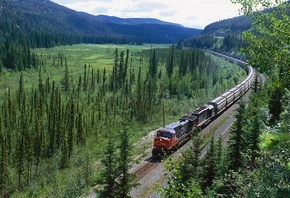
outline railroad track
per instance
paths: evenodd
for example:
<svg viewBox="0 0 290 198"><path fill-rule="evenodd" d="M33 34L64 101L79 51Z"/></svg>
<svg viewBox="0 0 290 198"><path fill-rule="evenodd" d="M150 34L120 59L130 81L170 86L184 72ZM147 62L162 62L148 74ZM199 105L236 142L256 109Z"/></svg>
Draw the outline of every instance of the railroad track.
<svg viewBox="0 0 290 198"><path fill-rule="evenodd" d="M133 183L137 183L140 180L146 175L156 168L160 162L160 160L156 158L152 157L150 157L146 163L138 168L131 173L136 175L136 178L134 178Z"/></svg>

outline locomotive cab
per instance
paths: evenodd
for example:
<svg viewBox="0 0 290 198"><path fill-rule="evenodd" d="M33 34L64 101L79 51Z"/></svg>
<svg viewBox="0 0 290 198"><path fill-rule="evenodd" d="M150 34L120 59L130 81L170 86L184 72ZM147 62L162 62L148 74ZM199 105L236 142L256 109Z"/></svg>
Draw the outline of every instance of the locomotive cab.
<svg viewBox="0 0 290 198"><path fill-rule="evenodd" d="M157 131L156 136L154 139L154 144L152 152L152 155L156 157L161 156L168 155L172 149L175 144L176 146L176 144L178 140L176 137L176 132L173 127L169 125L168 127L162 128Z"/></svg>

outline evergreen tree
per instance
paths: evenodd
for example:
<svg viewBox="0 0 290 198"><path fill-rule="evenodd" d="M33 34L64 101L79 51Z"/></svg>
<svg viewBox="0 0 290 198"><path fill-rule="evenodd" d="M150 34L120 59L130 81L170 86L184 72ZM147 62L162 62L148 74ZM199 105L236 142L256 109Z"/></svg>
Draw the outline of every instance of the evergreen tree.
<svg viewBox="0 0 290 198"><path fill-rule="evenodd" d="M208 151L207 152L205 159L204 165L202 166L204 167L203 174L203 181L202 188L205 192L205 189L211 186L216 176L216 152L214 144L214 137L212 136Z"/></svg>
<svg viewBox="0 0 290 198"><path fill-rule="evenodd" d="M45 144L44 146L44 130L42 126L42 121L41 117L36 114L35 115L33 119L33 132L35 135L34 145L35 163L36 168L35 170L35 174L37 174L40 162L41 157L43 156Z"/></svg>
<svg viewBox="0 0 290 198"><path fill-rule="evenodd" d="M167 74L170 78L172 76L174 69L174 45L172 45L169 50L167 62L166 67Z"/></svg>
<svg viewBox="0 0 290 198"><path fill-rule="evenodd" d="M25 101L25 94L23 78L23 73L21 72L19 83L18 94L17 93L18 97L18 106L19 110L21 110L23 102Z"/></svg>
<svg viewBox="0 0 290 198"><path fill-rule="evenodd" d="M39 76L38 89L39 91L43 96L44 92L44 86L42 80L42 67L39 67Z"/></svg>
<svg viewBox="0 0 290 198"><path fill-rule="evenodd" d="M67 112L69 116L68 117L68 156L70 160L72 155L74 145L75 133L75 105L73 100L71 101L70 101L68 105L69 107L68 112Z"/></svg>
<svg viewBox="0 0 290 198"><path fill-rule="evenodd" d="M230 133L229 141L229 145L227 149L227 153L228 167L229 170L233 170L235 171L242 167L242 161L243 163L242 156L243 148L245 145L244 135L245 131L244 127L245 125L244 115L245 113L245 104L244 102L240 102L240 106L238 109L235 117L236 119L233 130Z"/></svg>
<svg viewBox="0 0 290 198"><path fill-rule="evenodd" d="M110 86L110 90L115 90L117 85L119 74L118 67L119 59L119 55L117 47L114 52L114 62L113 71L111 77Z"/></svg>
<svg viewBox="0 0 290 198"><path fill-rule="evenodd" d="M84 145L85 143L85 137L83 123L83 118L82 113L78 113L77 120L77 125L76 129L77 127L76 137L76 141L78 145ZM79 112L79 110L76 111Z"/></svg>
<svg viewBox="0 0 290 198"><path fill-rule="evenodd" d="M6 189L8 185L9 178L8 169L8 158L7 151L8 153L7 145L7 141L3 134L2 127L3 127L1 115L0 118L0 136L1 152L0 169L0 196L3 197L6 191Z"/></svg>
<svg viewBox="0 0 290 198"><path fill-rule="evenodd" d="M117 84L117 88L118 88L122 87L125 81L125 74L126 72L124 62L124 51L121 51L120 56L118 69Z"/></svg>
<svg viewBox="0 0 290 198"><path fill-rule="evenodd" d="M196 50L193 50L191 54L191 58L189 68L190 73L193 74L197 65L197 57L196 59L197 54Z"/></svg>
<svg viewBox="0 0 290 198"><path fill-rule="evenodd" d="M69 150L67 140L66 134L63 139L61 151L62 157L61 155L60 168L62 169L67 168L69 165Z"/></svg>
<svg viewBox="0 0 290 198"><path fill-rule="evenodd" d="M149 68L149 72L151 76L152 77L156 76L157 72L157 62L156 55L156 51L155 49L151 50L153 49L150 50L154 52L151 52L152 55L150 57Z"/></svg>
<svg viewBox="0 0 290 198"><path fill-rule="evenodd" d="M22 184L21 180L24 170L24 159L25 155L23 154L25 154L24 145L24 138L22 134L19 141L18 139L18 144L16 154L16 165L18 177L18 190L21 191L22 189Z"/></svg>
<svg viewBox="0 0 290 198"><path fill-rule="evenodd" d="M273 90L270 97L269 106L269 112L271 116L270 121L269 119L269 123L272 127L273 126L280 120L280 114L282 111L282 106L281 102L282 96L282 92L281 87L276 87L275 90Z"/></svg>
<svg viewBox="0 0 290 198"><path fill-rule="evenodd" d="M88 85L87 82L87 78L88 74L87 73L87 66L85 63L84 68L84 78L83 87L83 91L86 92L87 90Z"/></svg>
<svg viewBox="0 0 290 198"><path fill-rule="evenodd" d="M93 91L95 90L96 80L94 72L94 68L92 68L91 73L91 77L90 90Z"/></svg>
<svg viewBox="0 0 290 198"><path fill-rule="evenodd" d="M67 60L65 56L65 64L64 77L61 82L63 90L68 94L70 90L70 78L69 69L67 64ZM62 60L64 58L61 58L61 62Z"/></svg>
<svg viewBox="0 0 290 198"><path fill-rule="evenodd" d="M187 71L187 56L184 54L184 50L182 50L181 55L179 67L179 77L181 77L185 75L186 75ZM186 56L186 58L184 57Z"/></svg>
<svg viewBox="0 0 290 198"><path fill-rule="evenodd" d="M248 109L249 112L248 117L250 117L250 121L249 134L247 137L248 143L248 148L250 152L251 161L251 165L249 166L255 166L256 157L258 157L259 150L260 136L262 133L262 128L263 120L266 119L262 117L261 108L263 102L261 99L263 96L261 92L260 92L258 88L259 84L256 81L258 80L255 80L254 87L254 92L250 99L249 110Z"/></svg>
<svg viewBox="0 0 290 198"><path fill-rule="evenodd" d="M223 171L223 166L222 162L223 158L223 146L222 137L220 136L216 145L216 149L215 147L216 153L215 151L216 155L216 175L219 176Z"/></svg>
<svg viewBox="0 0 290 198"><path fill-rule="evenodd" d="M126 50L126 55L124 69L123 79L126 81L127 77L128 66L129 62L129 49Z"/></svg>
<svg viewBox="0 0 290 198"><path fill-rule="evenodd" d="M116 163L115 145L112 132L110 130L107 142L107 146L104 154L104 158L102 161L103 167L104 165L104 170L101 175L102 175L102 177L100 183L104 185L103 189L98 193L100 193L100 197L109 198L113 198L117 196L117 183L116 179L117 175L116 173L117 161Z"/></svg>
<svg viewBox="0 0 290 198"><path fill-rule="evenodd" d="M132 175L129 174L130 153L131 148L130 148L129 131L128 133L129 128L127 124L123 124L123 128L120 134L120 140L121 140L119 148L120 150L120 158L118 168L118 175L120 175L120 179L119 183L117 187L117 197L123 198L130 197L130 191L133 186L131 183L132 181Z"/></svg>
<svg viewBox="0 0 290 198"><path fill-rule="evenodd" d="M199 134L201 130L199 127L196 131L194 131L192 136L191 137L193 143L192 152L193 152L192 163L193 169L196 174L197 170L197 169L199 165L199 159L201 151L200 149L201 144L201 140Z"/></svg>

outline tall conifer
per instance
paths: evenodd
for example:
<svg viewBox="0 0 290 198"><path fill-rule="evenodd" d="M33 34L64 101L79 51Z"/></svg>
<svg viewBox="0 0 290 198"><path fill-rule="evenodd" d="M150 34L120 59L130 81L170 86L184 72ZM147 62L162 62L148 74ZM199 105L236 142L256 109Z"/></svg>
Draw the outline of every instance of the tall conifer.
<svg viewBox="0 0 290 198"><path fill-rule="evenodd" d="M8 170L8 158L7 151L8 153L7 146L7 141L3 134L2 126L3 128L2 119L0 115L0 144L1 148L0 149L1 153L0 164L0 197L4 197L5 191L7 187L9 179Z"/></svg>
<svg viewBox="0 0 290 198"><path fill-rule="evenodd" d="M103 189L98 193L100 193L100 197L107 198L115 198L117 195L117 184L116 177L117 179L116 169L117 165L116 158L115 149L116 151L115 143L113 137L112 131L110 130L108 134L108 136L107 145L105 150L104 157L102 160L102 163L104 167L104 170L101 175L102 175L102 179L101 179L100 183L103 184Z"/></svg>
<svg viewBox="0 0 290 198"><path fill-rule="evenodd" d="M120 175L120 180L117 189L118 192L117 197L124 198L130 197L130 191L133 186L131 183L132 181L132 175L129 174L130 153L131 147L130 147L129 132L128 133L129 128L127 124L123 123L123 126L120 135L120 140L121 140L119 148L120 150L120 157L118 169L118 175Z"/></svg>
<svg viewBox="0 0 290 198"><path fill-rule="evenodd" d="M242 167L242 155L243 147L245 144L244 135L245 131L244 130L245 122L244 118L245 110L245 104L244 102L240 102L240 106L238 109L235 117L236 119L233 130L230 133L229 141L229 145L227 149L227 153L228 169L236 171L237 170L241 167Z"/></svg>

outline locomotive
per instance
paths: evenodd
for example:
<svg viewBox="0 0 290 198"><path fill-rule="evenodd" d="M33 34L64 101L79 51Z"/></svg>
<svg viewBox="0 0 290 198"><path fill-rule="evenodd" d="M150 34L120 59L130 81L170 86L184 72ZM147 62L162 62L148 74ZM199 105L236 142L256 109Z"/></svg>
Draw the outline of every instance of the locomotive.
<svg viewBox="0 0 290 198"><path fill-rule="evenodd" d="M157 130L156 136L154 139L154 145L152 151L153 157L157 157L167 155L169 154L186 142L189 138L189 135L198 128L202 128L204 127L217 117L228 107L241 97L245 93L249 90L253 81L254 81L255 75L253 68L250 66L246 66L246 64L239 60L211 51L215 55L223 58L231 62L234 62L241 67L247 71L247 77L243 81L234 87L209 102L198 108L189 115L181 117L178 122L174 122L164 127Z"/></svg>

